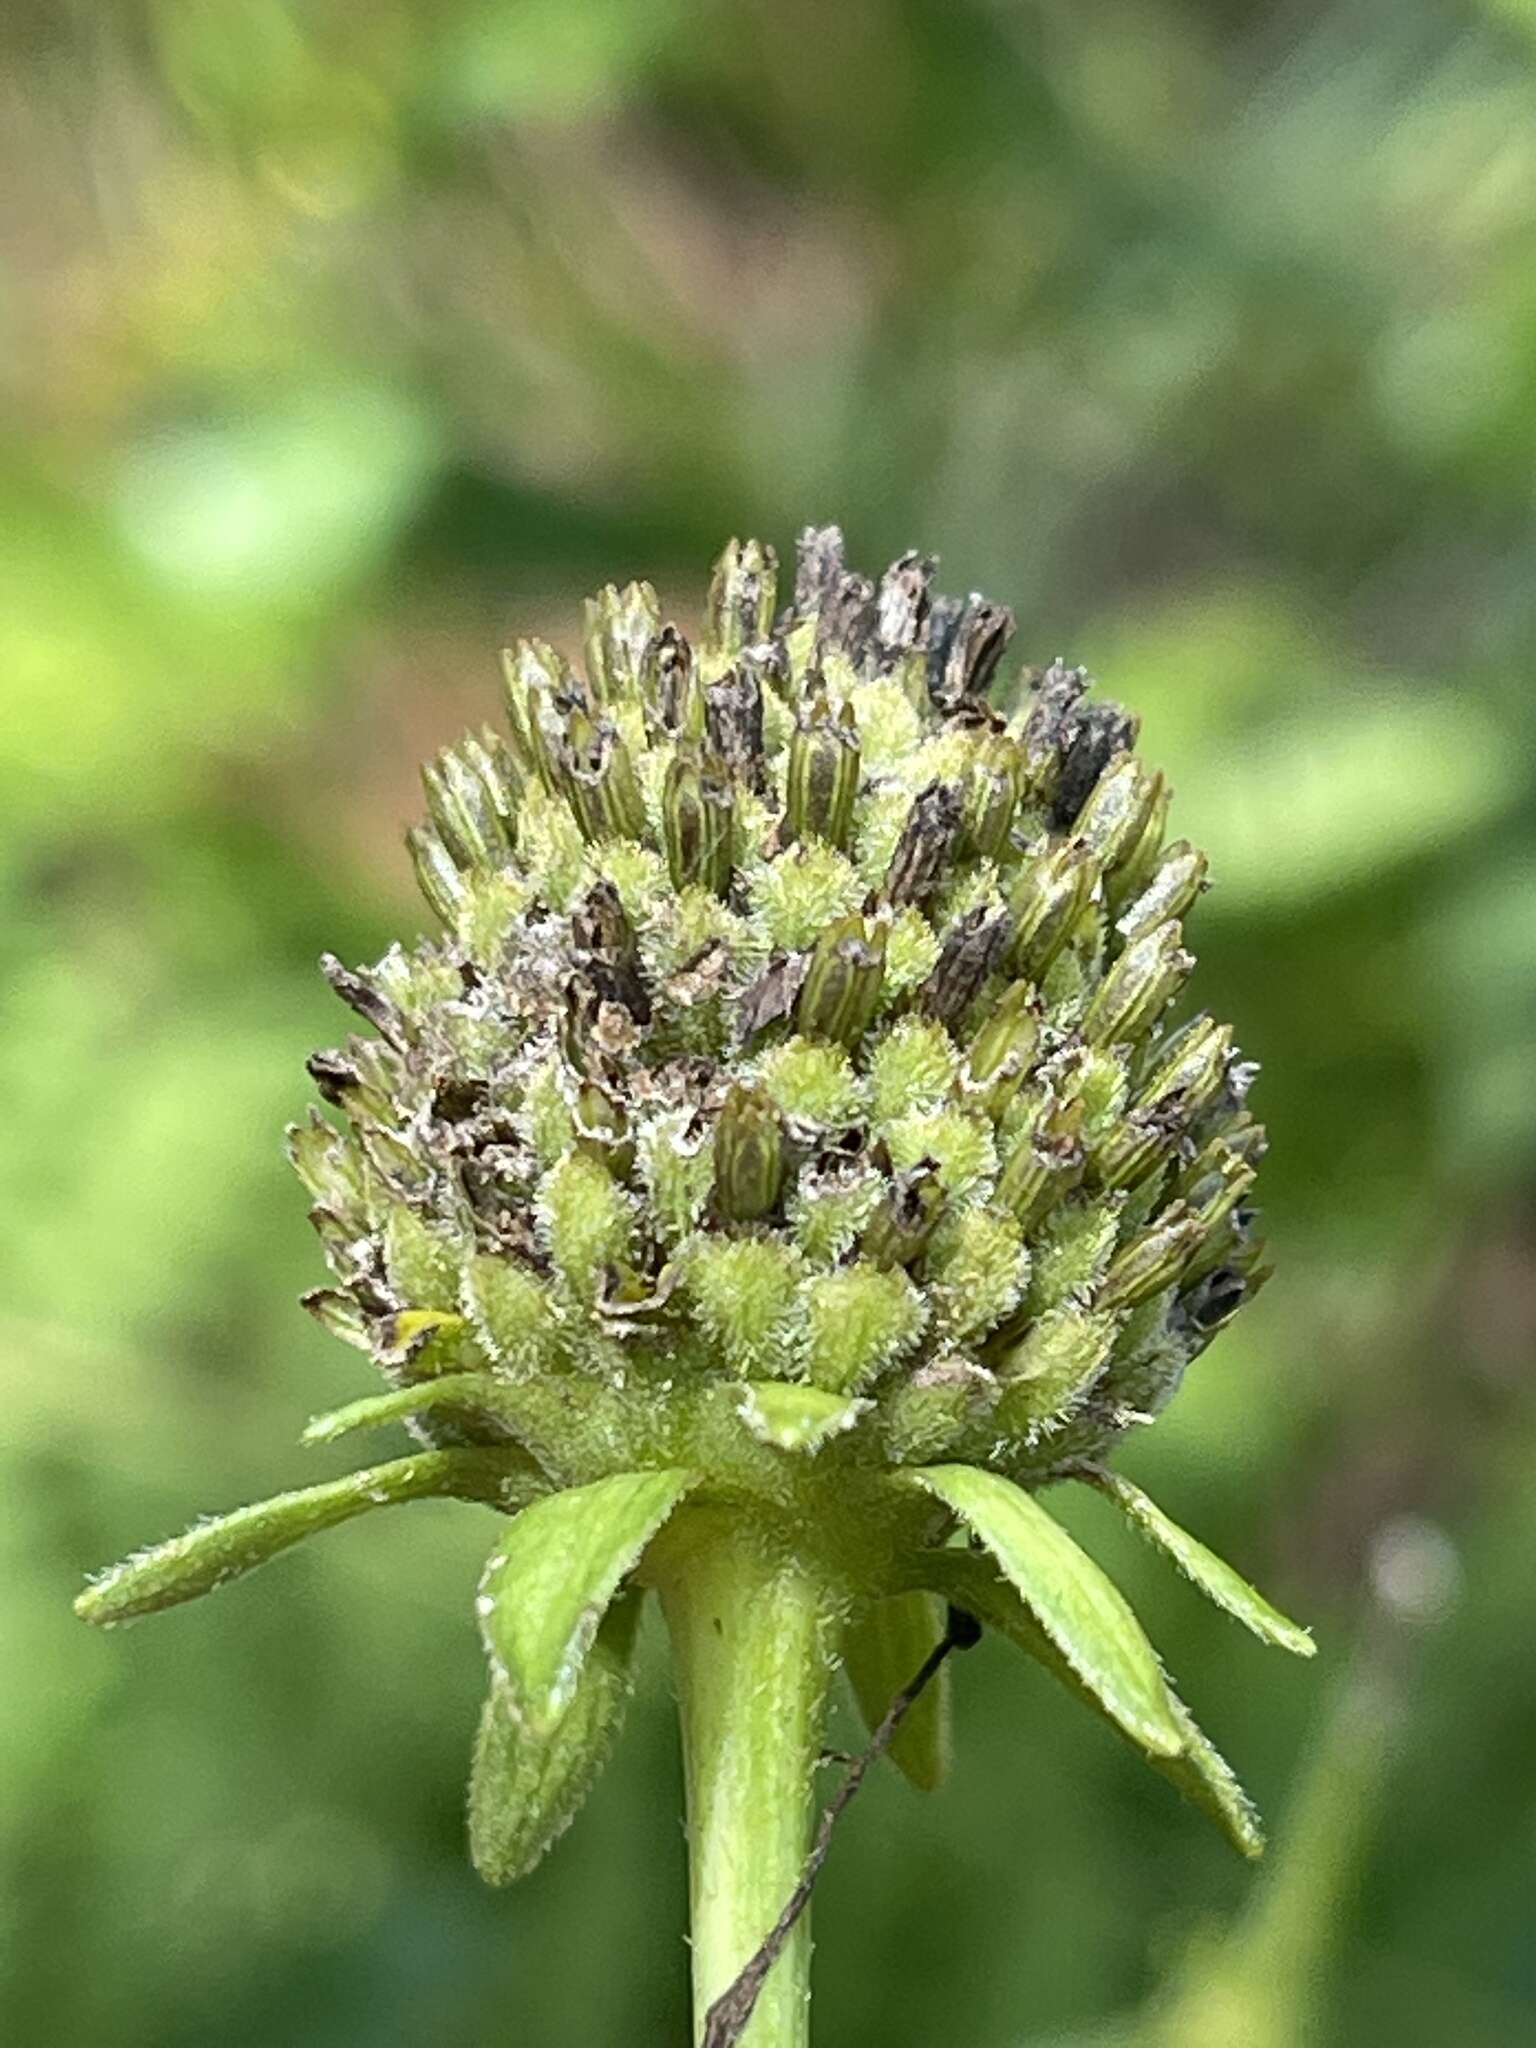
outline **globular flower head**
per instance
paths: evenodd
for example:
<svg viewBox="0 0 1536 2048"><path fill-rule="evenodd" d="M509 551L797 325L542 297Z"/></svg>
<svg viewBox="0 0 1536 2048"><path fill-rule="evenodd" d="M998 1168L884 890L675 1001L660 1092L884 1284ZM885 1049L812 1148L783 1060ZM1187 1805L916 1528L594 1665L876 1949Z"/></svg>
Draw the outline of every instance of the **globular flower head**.
<svg viewBox="0 0 1536 2048"><path fill-rule="evenodd" d="M1265 1138L1246 1107L1252 1074L1226 1027L1182 1002L1194 965L1183 927L1207 881L1204 855L1168 834L1169 788L1136 752L1137 722L1063 661L1027 671L991 702L1014 626L1002 606L935 594L932 559L908 553L874 582L848 569L836 527L802 535L793 589L781 595L773 550L733 540L716 564L697 640L666 619L649 584L607 588L587 604L581 665L531 640L505 656L503 722L445 748L423 772L427 815L408 845L439 934L362 970L325 966L361 1028L309 1064L326 1107L290 1137L333 1282L307 1299L323 1324L370 1356L390 1390L318 1428L402 1416L437 1464L418 1490L467 1492L530 1522L573 1501L618 1515L605 1593L587 1598L584 1658L608 1604L679 1502L709 1502L768 1532L861 1601L936 1592L980 1613L1060 1669L1252 1846L1240 1800L1135 1639L1116 1685L1033 1574L1092 1569L1060 1531L1041 1536L1035 1490L1062 1477L1098 1483L1262 1634L1300 1637L1244 1588L1105 1466L1119 1439L1157 1416L1189 1365L1266 1277L1251 1193ZM521 1724L572 1726L553 1678L535 1703L523 1671ZM488 1622L496 1684L517 1690L518 1644ZM484 1838L480 1858L504 1875L524 1857ZM481 1741L486 1772L508 1744L494 1712ZM943 1547L958 1525L994 1558ZM507 1570L500 1557L481 1597L494 1610ZM588 1657L594 1700L614 1688Z"/></svg>
<svg viewBox="0 0 1536 2048"><path fill-rule="evenodd" d="M818 1427L817 1475L830 1485L940 1458L985 1466L1028 1484L1097 1459L1168 1400L1187 1365L1264 1277L1249 1191L1263 1136L1245 1106L1251 1070L1209 1017L1168 1021L1193 967L1182 924L1205 882L1202 856L1166 836L1167 784L1135 754L1136 723L1064 663L1026 672L1012 719L987 698L1014 625L1000 606L934 595L931 560L905 555L875 584L848 570L836 528L803 535L794 590L780 610L772 550L733 542L716 567L699 645L666 620L649 585L607 588L588 604L582 670L542 643L522 642L505 660L506 725L447 747L424 772L429 820L410 835L413 858L444 934L362 972L327 970L368 1031L310 1062L318 1088L351 1128L314 1120L293 1142L337 1284L310 1301L400 1384L444 1371L485 1373L488 1407L421 1419L432 1443L518 1436L566 1486L660 1461L690 1464L772 1507L786 1492L752 1390L797 1390Z"/></svg>

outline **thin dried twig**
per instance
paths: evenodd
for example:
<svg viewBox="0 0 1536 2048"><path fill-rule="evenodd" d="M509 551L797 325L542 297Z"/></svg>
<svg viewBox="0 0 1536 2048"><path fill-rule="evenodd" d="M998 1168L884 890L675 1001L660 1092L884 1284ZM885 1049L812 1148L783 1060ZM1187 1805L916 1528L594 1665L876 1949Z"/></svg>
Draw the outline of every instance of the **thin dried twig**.
<svg viewBox="0 0 1536 2048"><path fill-rule="evenodd" d="M774 1926L728 1988L710 2005L700 2048L736 2048L750 2020L765 1980L809 1902L829 1850L836 1823L859 1789L871 1764L885 1752L904 1718L954 1650L969 1648L980 1638L980 1626L970 1614L950 1608L945 1633L905 1687L895 1695L864 1751L852 1759L845 1779L823 1813L802 1874Z"/></svg>

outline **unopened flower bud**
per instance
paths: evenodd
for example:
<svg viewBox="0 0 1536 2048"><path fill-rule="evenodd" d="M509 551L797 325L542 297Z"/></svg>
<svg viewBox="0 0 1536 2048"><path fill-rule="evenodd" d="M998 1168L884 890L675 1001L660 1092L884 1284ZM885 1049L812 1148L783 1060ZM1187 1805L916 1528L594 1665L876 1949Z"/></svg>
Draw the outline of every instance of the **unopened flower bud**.
<svg viewBox="0 0 1536 2048"><path fill-rule="evenodd" d="M1032 1066L1040 1039L1042 1011L1033 983L1015 982L1003 995L971 1041L962 1083L968 1096L976 1097L995 1123L1000 1118Z"/></svg>
<svg viewBox="0 0 1536 2048"><path fill-rule="evenodd" d="M1174 1204L1119 1252L1108 1268L1094 1303L1101 1310L1130 1309L1178 1281L1204 1240L1205 1224L1181 1204Z"/></svg>
<svg viewBox="0 0 1536 2048"><path fill-rule="evenodd" d="M1176 842L1166 850L1145 885L1119 917L1116 928L1131 941L1167 919L1183 919L1205 888L1208 864L1206 855L1185 841Z"/></svg>
<svg viewBox="0 0 1536 2048"><path fill-rule="evenodd" d="M729 886L733 856L735 801L728 777L719 764L700 758L692 747L680 747L668 768L664 784L662 810L669 873L675 889L697 884L723 898Z"/></svg>
<svg viewBox="0 0 1536 2048"><path fill-rule="evenodd" d="M1023 784L1023 762L1018 743L1005 733L988 733L979 738L962 782L962 817L959 843L962 854L974 859L997 860L1006 848Z"/></svg>
<svg viewBox="0 0 1536 2048"><path fill-rule="evenodd" d="M1024 1436L1047 1419L1070 1411L1103 1372L1109 1360L1122 1318L1110 1311L1069 1306L1033 1319L1024 1334L991 1361L1003 1389L998 1406L998 1423L1011 1434Z"/></svg>
<svg viewBox="0 0 1536 2048"><path fill-rule="evenodd" d="M633 1168L636 1150L627 1113L622 1102L600 1084L589 1079L578 1085L572 1108L572 1118L577 1148L604 1165L617 1181L626 1179Z"/></svg>
<svg viewBox="0 0 1536 2048"><path fill-rule="evenodd" d="M754 539L743 542L733 539L718 558L711 580L708 604L708 621L711 646L715 654L730 659L742 649L766 638L772 625L777 583L777 556L772 548Z"/></svg>
<svg viewBox="0 0 1536 2048"><path fill-rule="evenodd" d="M561 781L556 750L550 740L554 701L568 690L571 680L569 669L561 656L544 641L524 640L502 655L505 704L514 760L525 778L538 780L552 795L559 792Z"/></svg>
<svg viewBox="0 0 1536 2048"><path fill-rule="evenodd" d="M983 1368L960 1356L936 1359L893 1388L886 1404L885 1442L888 1455L896 1465L922 1463L943 1457L970 1423L987 1412L996 1393L995 1381Z"/></svg>
<svg viewBox="0 0 1536 2048"><path fill-rule="evenodd" d="M588 678L595 701L610 705L638 693L646 650L660 626L660 609L656 593L649 583L632 582L621 590L610 584L586 602L584 639Z"/></svg>
<svg viewBox="0 0 1536 2048"><path fill-rule="evenodd" d="M1164 1056L1137 1094L1137 1106L1147 1108L1170 1103L1180 1106L1187 1124L1192 1124L1217 1097L1225 1081L1234 1048L1231 1027L1217 1024L1204 1014L1194 1019L1161 1048Z"/></svg>
<svg viewBox="0 0 1536 2048"><path fill-rule="evenodd" d="M1087 850L1070 842L1056 847L1026 865L1009 901L1016 931L1010 960L1014 971L1039 980L1059 954L1091 898L1098 876L1097 864Z"/></svg>
<svg viewBox="0 0 1536 2048"><path fill-rule="evenodd" d="M1093 852L1106 876L1114 871L1136 847L1153 814L1164 783L1161 774L1148 770L1135 754L1127 753L1110 762L1090 793L1074 825L1073 836Z"/></svg>
<svg viewBox="0 0 1536 2048"><path fill-rule="evenodd" d="M1123 853L1117 866L1106 879L1105 894L1111 917L1117 919L1148 885L1161 859L1171 801L1171 789L1165 776L1158 775L1156 792L1145 822L1138 837Z"/></svg>
<svg viewBox="0 0 1536 2048"><path fill-rule="evenodd" d="M1195 962L1182 947L1181 927L1172 919L1129 945L1101 982L1081 1023L1083 1040L1094 1046L1137 1042L1161 1014L1186 979Z"/></svg>
<svg viewBox="0 0 1536 2048"><path fill-rule="evenodd" d="M1246 1109L1253 1072L1207 1017L1175 1029L1161 1013L1189 967L1178 920L1204 880L1201 857L1163 843L1166 785L1128 757L1135 721L1057 662L1012 725L982 702L1012 623L1002 606L934 594L931 559L905 554L877 582L849 569L836 528L803 535L793 606L776 622L772 551L733 541L716 566L705 633L691 649L644 583L602 589L587 610L585 674L535 640L504 657L508 732L459 739L425 773L430 820L409 837L424 893L448 928L360 970L323 962L354 1035L309 1066L327 1108L291 1138L330 1281L310 1307L383 1370L387 1391L320 1419L307 1441L405 1420L417 1451L239 1512L135 1558L85 1591L80 1613L108 1624L217 1586L315 1528L417 1496L465 1497L500 1511L476 1610L492 1669L470 1807L476 1859L497 1881L529 1866L573 1812L622 1707L639 1601L655 1589L678 1637L688 1714L733 1599L797 1621L784 1699L817 1676L830 1559L882 1711L958 1609L1037 1650L1252 1851L1258 1836L1230 1775L1169 1691L1132 1618L1037 1496L1059 1479L1100 1479L1129 1429L1159 1412L1194 1356L1268 1272L1252 1187L1264 1136ZM1114 1496L1209 1592L1269 1640L1309 1645L1126 1482ZM941 1730L932 1693L898 1733L931 1783Z"/></svg>
<svg viewBox="0 0 1536 2048"><path fill-rule="evenodd" d="M1245 1115L1237 1124L1225 1126L1219 1135L1207 1142L1173 1181L1170 1192L1173 1196L1189 1200L1194 1189L1229 1155L1256 1168L1267 1149L1267 1133L1264 1127Z"/></svg>
<svg viewBox="0 0 1536 2048"><path fill-rule="evenodd" d="M714 1145L715 1205L720 1216L728 1221L751 1222L765 1217L776 1207L783 1185L786 1167L783 1121L776 1105L764 1090L739 1084L731 1090L716 1122Z"/></svg>
<svg viewBox="0 0 1536 2048"><path fill-rule="evenodd" d="M498 780L485 751L470 740L460 749L446 748L420 770L430 815L442 841L460 869L499 865L511 848L502 813L511 800L493 784ZM469 758L467 750L474 747L478 758Z"/></svg>
<svg viewBox="0 0 1536 2048"><path fill-rule="evenodd" d="M1178 1102L1163 1102L1146 1107L1132 1106L1095 1148L1090 1164L1096 1184L1108 1192L1133 1189L1168 1160L1188 1122Z"/></svg>
<svg viewBox="0 0 1536 2048"><path fill-rule="evenodd" d="M818 939L798 998L796 1020L799 1031L849 1045L857 1043L873 1015L884 975L888 922L883 917L867 918L856 912L831 924Z"/></svg>
<svg viewBox="0 0 1536 2048"><path fill-rule="evenodd" d="M998 1181L995 1200L1013 1215L1027 1237L1033 1225L1082 1181L1086 1162L1082 1140L1083 1106L1081 1098L1050 1103L1041 1113L1035 1129L1020 1139L1008 1157Z"/></svg>
<svg viewBox="0 0 1536 2048"><path fill-rule="evenodd" d="M466 888L458 868L438 834L428 826L413 826L406 832L406 843L420 888L430 906L446 924L452 924L467 895Z"/></svg>
<svg viewBox="0 0 1536 2048"><path fill-rule="evenodd" d="M790 743L786 791L786 819L789 835L798 841L815 836L840 849L846 845L860 778L860 741L852 706L845 704L835 719L824 695L814 697L798 722Z"/></svg>
<svg viewBox="0 0 1536 2048"><path fill-rule="evenodd" d="M570 719L571 739L565 764L572 810L585 838L594 843L616 838L641 839L645 829L645 805L629 752L617 729L606 720L593 726L577 712Z"/></svg>
<svg viewBox="0 0 1536 2048"><path fill-rule="evenodd" d="M1197 1217L1208 1235L1214 1235L1228 1220L1255 1184L1257 1170L1227 1147L1222 1147L1210 1167L1192 1185L1184 1200L1191 1213Z"/></svg>
<svg viewBox="0 0 1536 2048"><path fill-rule="evenodd" d="M369 1041L353 1040L346 1050L333 1049L315 1052L306 1060L306 1068L325 1101L344 1110L355 1119L366 1119L381 1124L389 1121L394 1109L387 1076L380 1069L377 1047Z"/></svg>

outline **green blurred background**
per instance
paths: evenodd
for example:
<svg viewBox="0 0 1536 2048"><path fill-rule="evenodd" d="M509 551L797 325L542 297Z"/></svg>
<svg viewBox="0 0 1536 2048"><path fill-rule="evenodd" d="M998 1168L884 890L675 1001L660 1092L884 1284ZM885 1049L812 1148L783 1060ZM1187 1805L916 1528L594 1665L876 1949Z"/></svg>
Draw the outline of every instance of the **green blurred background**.
<svg viewBox="0 0 1536 2048"><path fill-rule="evenodd" d="M1088 1502L1074 1525L1123 1575L1196 1708L1266 1807L1276 1844L1258 1878L1048 1682L987 1645L959 1672L960 1763L926 1804L890 1773L850 1816L818 1901L820 2039L1138 2048L1505 2047L1536 2035L1536 1425L1536 759L1530 707L1536 423L1536 9L1522 0L1109 0L1095 7L954 0L114 0L10 0L0 29L0 1317L7 1423L0 1467L0 2033L18 2048L461 2048L686 2038L679 1771L659 1644L618 1759L570 1838L520 1891L483 1892L462 1853L461 1788L482 1673L467 1598L486 1529L476 1510L435 1505L334 1535L209 1606L103 1641L66 1612L81 1571L203 1512L341 1467L295 1445L301 1416L364 1388L294 1300L319 1270L279 1134L308 1098L302 1056L340 1028L316 955L368 956L422 922L399 843L420 756L493 708L496 649L514 628L570 641L574 599L594 580L648 574L686 619L720 539L838 517L866 566L916 542L1019 611L1018 652L1083 660L1134 706L1219 879L1196 924L1204 993L1262 1061L1276 1280L1127 1465L1318 1630L1318 1664L1284 1665L1202 1606Z"/></svg>

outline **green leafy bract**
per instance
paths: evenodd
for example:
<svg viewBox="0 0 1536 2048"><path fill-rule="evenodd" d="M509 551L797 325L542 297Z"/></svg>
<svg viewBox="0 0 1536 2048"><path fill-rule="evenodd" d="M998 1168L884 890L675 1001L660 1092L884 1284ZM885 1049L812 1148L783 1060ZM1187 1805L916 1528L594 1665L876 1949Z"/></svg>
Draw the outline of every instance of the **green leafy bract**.
<svg viewBox="0 0 1536 2048"><path fill-rule="evenodd" d="M945 1464L913 1471L909 1478L951 1509L991 1554L1054 1645L1108 1714L1149 1753L1174 1756L1181 1748L1181 1736L1156 1657L1128 1604L1115 1585L1032 1496L999 1475L976 1467Z"/></svg>
<svg viewBox="0 0 1536 2048"><path fill-rule="evenodd" d="M1231 1566L1169 1518L1142 1490L1118 1473L1099 1467L1084 1475L1091 1484L1113 1501L1148 1539L1165 1552L1206 1596L1268 1643L1304 1657L1315 1655L1315 1643L1308 1633L1277 1610Z"/></svg>
<svg viewBox="0 0 1536 2048"><path fill-rule="evenodd" d="M608 1757L618 1733L629 1694L642 1595L635 1588L618 1597L602 1619L567 1708L550 1729L540 1732L520 1713L506 1679L493 1675L478 1730L469 1789L469 1844L475 1868L489 1884L508 1884L531 1871L574 1819Z"/></svg>
<svg viewBox="0 0 1536 2048"><path fill-rule="evenodd" d="M478 1415L494 1410L498 1384L490 1373L451 1373L379 1395L366 1396L312 1418L303 1431L301 1441L306 1446L329 1444L356 1430L375 1428L437 1410L468 1412Z"/></svg>
<svg viewBox="0 0 1536 2048"><path fill-rule="evenodd" d="M778 1449L814 1453L828 1440L852 1428L871 1403L847 1398L810 1386L768 1381L744 1383L739 1413L750 1431L762 1442Z"/></svg>
<svg viewBox="0 0 1536 2048"><path fill-rule="evenodd" d="M103 1626L123 1622L197 1597L231 1581L312 1534L373 1510L425 1497L456 1495L511 1510L531 1499L541 1483L533 1463L516 1450L447 1449L414 1454L305 1489L282 1494L208 1522L126 1560L92 1583L74 1602L80 1618Z"/></svg>
<svg viewBox="0 0 1536 2048"><path fill-rule="evenodd" d="M879 1601L850 1624L843 1645L849 1678L866 1725L873 1734L897 1693L907 1686L944 1635L946 1617L944 1603L923 1591L901 1593ZM947 1772L949 1747L949 1669L942 1665L899 1724L886 1754L918 1790L935 1791Z"/></svg>
<svg viewBox="0 0 1536 2048"><path fill-rule="evenodd" d="M1164 1679L1164 1697L1181 1745L1175 1754L1152 1750L1134 1736L1054 1644L1014 1588L996 1574L988 1560L973 1552L946 1550L925 1553L913 1566L913 1576L1009 1639L1046 1668L1088 1706L1095 1710L1186 1798L1213 1819L1239 1853L1252 1860L1263 1854L1264 1838L1258 1816L1226 1762L1197 1725L1187 1709Z"/></svg>
<svg viewBox="0 0 1536 2048"><path fill-rule="evenodd" d="M685 1470L622 1473L545 1497L517 1518L487 1560L476 1605L491 1666L507 1686L513 1707L536 1734L549 1733L571 1702L593 1639L614 1595L651 1540L696 1480Z"/></svg>

